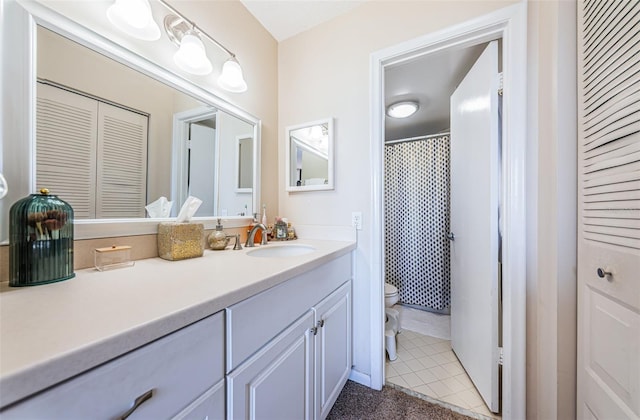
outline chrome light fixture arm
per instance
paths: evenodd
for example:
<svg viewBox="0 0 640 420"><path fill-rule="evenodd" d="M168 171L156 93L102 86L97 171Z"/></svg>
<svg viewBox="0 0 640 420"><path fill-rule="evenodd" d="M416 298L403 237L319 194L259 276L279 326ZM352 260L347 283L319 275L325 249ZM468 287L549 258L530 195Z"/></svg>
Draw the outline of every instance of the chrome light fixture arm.
<svg viewBox="0 0 640 420"><path fill-rule="evenodd" d="M196 23L187 18L176 9L163 0L159 0L158 2L176 16L167 15L164 20L165 29L171 41L178 45L183 34L189 29L193 29L231 56L235 58L235 54L196 25Z"/></svg>

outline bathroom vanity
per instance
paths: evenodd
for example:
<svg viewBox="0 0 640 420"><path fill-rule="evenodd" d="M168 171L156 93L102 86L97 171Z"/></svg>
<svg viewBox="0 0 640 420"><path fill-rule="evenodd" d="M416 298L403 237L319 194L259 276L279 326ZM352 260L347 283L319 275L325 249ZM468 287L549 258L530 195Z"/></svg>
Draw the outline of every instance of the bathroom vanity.
<svg viewBox="0 0 640 420"><path fill-rule="evenodd" d="M351 371L351 287L353 242L304 240L313 250L305 254L266 258L253 256L246 251L207 251L202 258L172 262L157 258L139 261L131 268L104 272L81 270L73 280L33 288L5 289L0 294L0 416L4 418L144 418L296 418L325 419Z"/></svg>

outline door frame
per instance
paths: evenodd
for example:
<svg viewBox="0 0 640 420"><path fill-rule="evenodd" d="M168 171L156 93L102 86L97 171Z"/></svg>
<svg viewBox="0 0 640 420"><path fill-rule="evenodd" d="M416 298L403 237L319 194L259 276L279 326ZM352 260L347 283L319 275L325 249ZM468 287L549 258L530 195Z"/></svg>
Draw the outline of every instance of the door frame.
<svg viewBox="0 0 640 420"><path fill-rule="evenodd" d="M188 189L186 183L188 178L187 151L187 143L189 139L189 124L216 117L218 111L210 107L203 106L176 113L173 117L172 147L171 188L171 199L176 205L173 206L171 216L176 217L181 205L182 205L188 196ZM215 131L215 152L216 160L219 152L218 135L217 128ZM214 195L214 208L218 207L217 192ZM216 175L214 181L214 185L218 185L218 169L216 169Z"/></svg>
<svg viewBox="0 0 640 420"><path fill-rule="evenodd" d="M503 39L503 99L501 185L503 248L503 328L502 415L504 419L526 417L526 233L525 194L526 104L527 15L526 3L519 3L466 22L449 27L372 53L370 57L370 90L372 205L371 253L372 257L371 314L371 388L381 389L385 379L384 320L384 236L383 151L385 107L384 102L384 67L450 48L457 48L474 45L496 39Z"/></svg>

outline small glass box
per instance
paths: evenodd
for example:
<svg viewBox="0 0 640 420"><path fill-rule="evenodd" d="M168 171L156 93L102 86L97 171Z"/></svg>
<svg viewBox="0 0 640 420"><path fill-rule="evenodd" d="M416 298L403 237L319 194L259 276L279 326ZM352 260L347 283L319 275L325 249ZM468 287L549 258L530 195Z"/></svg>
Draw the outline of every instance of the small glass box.
<svg viewBox="0 0 640 420"><path fill-rule="evenodd" d="M95 266L97 270L102 271L119 268L129 267L134 266L135 262L131 257L131 246L115 246L94 249L95 250Z"/></svg>

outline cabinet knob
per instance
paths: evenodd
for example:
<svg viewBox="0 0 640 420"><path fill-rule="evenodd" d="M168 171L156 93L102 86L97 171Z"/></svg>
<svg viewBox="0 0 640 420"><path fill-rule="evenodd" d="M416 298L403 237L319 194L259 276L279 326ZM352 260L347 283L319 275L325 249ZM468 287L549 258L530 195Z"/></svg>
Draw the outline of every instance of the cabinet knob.
<svg viewBox="0 0 640 420"><path fill-rule="evenodd" d="M322 320L318 321L317 326L321 328L324 327L324 323L325 323L324 319L320 319Z"/></svg>
<svg viewBox="0 0 640 420"><path fill-rule="evenodd" d="M612 273L611 269L607 267L608 268L602 269L604 268L597 268L597 273L598 277L602 278L606 278L605 277L610 281L611 281Z"/></svg>
<svg viewBox="0 0 640 420"><path fill-rule="evenodd" d="M116 420L125 420L141 405L146 401L153 397L155 389L151 389L136 398L132 407L120 416Z"/></svg>

